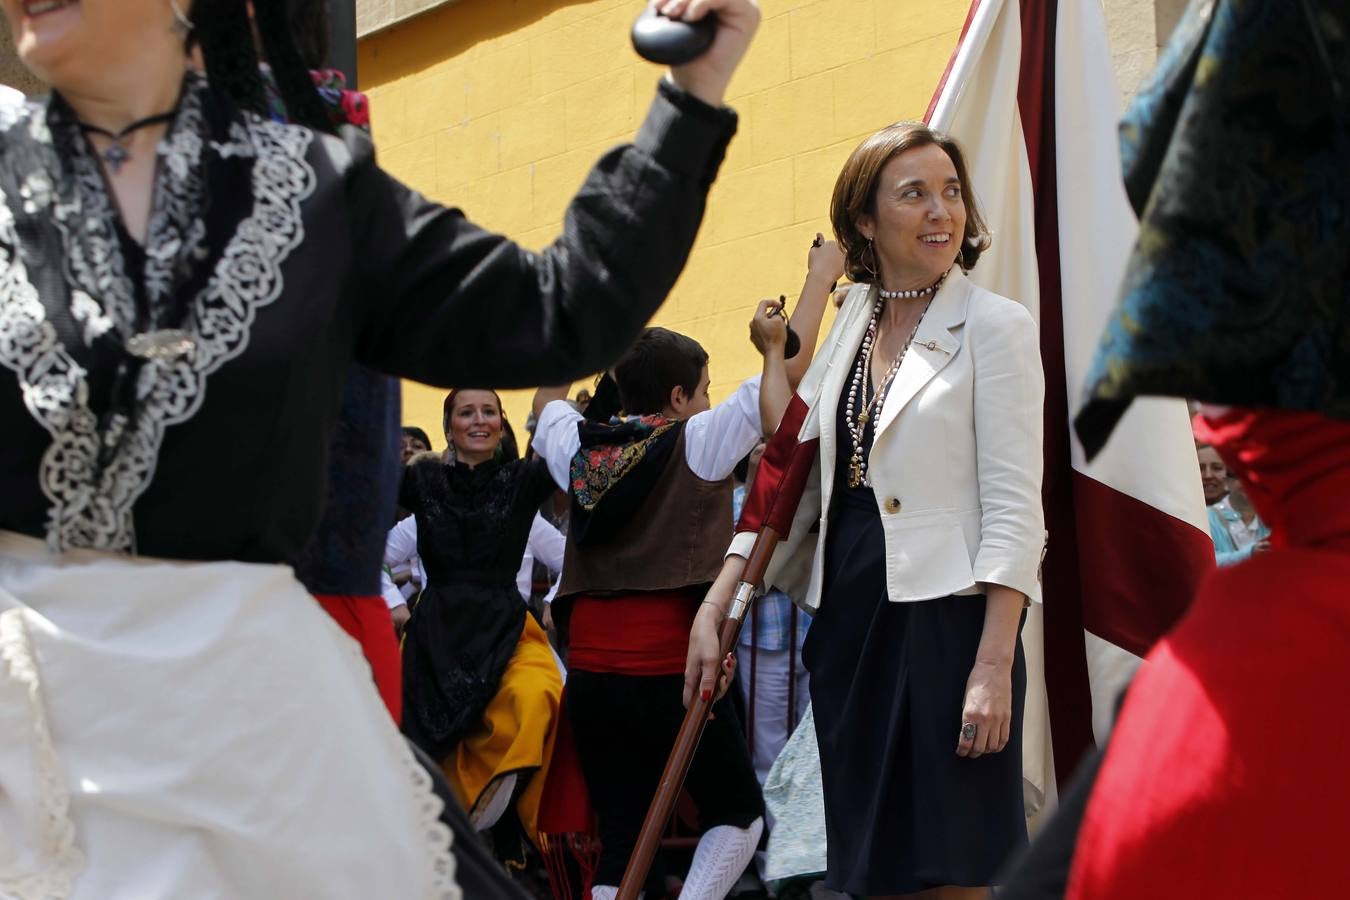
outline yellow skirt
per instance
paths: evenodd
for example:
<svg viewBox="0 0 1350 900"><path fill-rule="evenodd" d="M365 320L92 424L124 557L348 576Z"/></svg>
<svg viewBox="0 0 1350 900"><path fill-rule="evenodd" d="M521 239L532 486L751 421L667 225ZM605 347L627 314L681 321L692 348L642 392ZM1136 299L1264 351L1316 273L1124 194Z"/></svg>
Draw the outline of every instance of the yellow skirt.
<svg viewBox="0 0 1350 900"><path fill-rule="evenodd" d="M526 835L538 846L537 826L540 801L556 734L563 686L562 677L543 629L527 614L520 639L502 677L498 691L488 705L479 726L459 743L454 752L442 760L442 769L461 804L476 822L486 807L502 800L495 795L502 789L518 792L515 808Z"/></svg>

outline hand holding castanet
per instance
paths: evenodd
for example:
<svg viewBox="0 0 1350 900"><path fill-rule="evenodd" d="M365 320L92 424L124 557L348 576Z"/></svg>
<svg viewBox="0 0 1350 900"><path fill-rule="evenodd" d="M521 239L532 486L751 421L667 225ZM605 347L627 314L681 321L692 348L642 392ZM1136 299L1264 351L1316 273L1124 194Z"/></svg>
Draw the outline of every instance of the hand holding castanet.
<svg viewBox="0 0 1350 900"><path fill-rule="evenodd" d="M792 359L800 352L801 342L796 332L787 323L784 351L784 360ZM786 309L786 295L779 295L776 308L772 314L782 318L785 323L789 321Z"/></svg>
<svg viewBox="0 0 1350 900"><path fill-rule="evenodd" d="M634 48L646 58L672 65L670 77L674 84L705 103L717 107L722 105L730 79L746 52L760 21L760 12L757 0L654 0L633 27Z"/></svg>
<svg viewBox="0 0 1350 900"><path fill-rule="evenodd" d="M646 9L633 24L632 40L635 51L643 58L655 63L674 66L689 63L703 54L711 45L716 34L717 22L715 14L710 14L697 22L688 22L663 15L653 6Z"/></svg>
<svg viewBox="0 0 1350 900"><path fill-rule="evenodd" d="M826 240L822 233L817 232L808 252L808 273L811 277L818 278L832 285L836 284L846 273L846 256L835 240Z"/></svg>
<svg viewBox="0 0 1350 900"><path fill-rule="evenodd" d="M761 355L767 356L772 351L785 352L788 331L786 316L781 314L780 302L768 299L759 302L750 324L750 335L752 344Z"/></svg>

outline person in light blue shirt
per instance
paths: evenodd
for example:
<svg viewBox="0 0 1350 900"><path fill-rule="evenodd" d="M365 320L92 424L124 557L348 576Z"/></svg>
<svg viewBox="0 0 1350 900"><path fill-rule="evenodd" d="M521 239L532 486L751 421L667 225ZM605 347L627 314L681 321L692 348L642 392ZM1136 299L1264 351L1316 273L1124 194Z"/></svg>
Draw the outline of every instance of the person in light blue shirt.
<svg viewBox="0 0 1350 900"><path fill-rule="evenodd" d="M758 779L763 784L773 764L809 703L808 675L800 659L800 650L811 621L810 615L798 609L786 593L773 587L754 605L741 632L737 648L737 678L746 701L748 738ZM733 492L733 518L738 520L764 448L761 442L738 467L735 475L743 481Z"/></svg>
<svg viewBox="0 0 1350 900"><path fill-rule="evenodd" d="M1230 481L1227 467L1214 449L1206 445L1198 448L1197 453L1207 510L1210 533L1215 546L1216 562L1221 566L1228 566L1250 558L1252 554L1266 548L1270 530L1254 513L1248 520L1239 509L1251 509L1245 495L1237 496L1242 488Z"/></svg>

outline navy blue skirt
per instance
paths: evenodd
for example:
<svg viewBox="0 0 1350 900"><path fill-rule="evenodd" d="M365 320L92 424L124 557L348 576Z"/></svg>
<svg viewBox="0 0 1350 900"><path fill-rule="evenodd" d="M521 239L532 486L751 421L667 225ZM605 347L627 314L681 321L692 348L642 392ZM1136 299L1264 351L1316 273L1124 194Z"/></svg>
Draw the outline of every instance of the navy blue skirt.
<svg viewBox="0 0 1350 900"><path fill-rule="evenodd" d="M1002 752L970 760L956 755L965 689L983 630L984 596L953 596L921 602L890 603L885 584L885 543L879 514L870 489L848 490L840 486L832 513L827 541L822 602L803 647L803 662L808 669L821 762L827 830L827 887L861 896L907 893L944 885L991 886L1004 863L1027 845L1022 788L1021 734L1026 682L1025 661L1019 640L1013 668L1013 711L1010 742Z"/></svg>

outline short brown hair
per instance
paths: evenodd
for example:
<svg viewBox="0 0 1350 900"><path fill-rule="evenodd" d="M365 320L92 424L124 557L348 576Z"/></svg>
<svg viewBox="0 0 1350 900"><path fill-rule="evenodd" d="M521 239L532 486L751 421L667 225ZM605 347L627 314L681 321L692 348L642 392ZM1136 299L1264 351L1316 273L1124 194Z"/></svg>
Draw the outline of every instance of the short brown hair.
<svg viewBox="0 0 1350 900"><path fill-rule="evenodd" d="M709 355L698 342L688 336L660 327L648 327L614 366L613 371L623 409L630 415L648 415L660 413L669 403L673 389L678 385L690 398L694 395L702 378L703 368L709 364Z"/></svg>
<svg viewBox="0 0 1350 900"><path fill-rule="evenodd" d="M877 194L881 172L892 159L908 150L927 145L938 145L952 161L959 181L967 218L961 248L960 261L964 270L972 269L983 251L990 245L990 236L977 205L962 152L955 140L921 122L903 121L888 126L868 137L850 154L837 179L833 193L830 216L836 240L846 256L846 273L854 283L871 283L874 279L875 260L863 258L869 242L858 229L856 222L863 214L875 215Z"/></svg>

